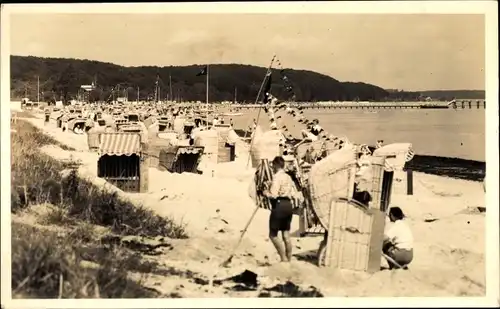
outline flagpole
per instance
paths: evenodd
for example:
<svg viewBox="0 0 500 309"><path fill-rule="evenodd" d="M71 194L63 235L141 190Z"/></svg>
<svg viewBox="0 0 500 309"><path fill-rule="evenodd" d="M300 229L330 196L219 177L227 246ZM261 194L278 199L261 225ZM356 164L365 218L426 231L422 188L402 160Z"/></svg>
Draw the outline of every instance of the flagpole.
<svg viewBox="0 0 500 309"><path fill-rule="evenodd" d="M169 100L172 102L173 101L172 96L172 81L170 73L169 76Z"/></svg>
<svg viewBox="0 0 500 309"><path fill-rule="evenodd" d="M276 57L276 55L274 55L268 68L266 72L266 74L262 83L255 101L255 104L257 104L261 93L265 83L269 77L269 73L271 72L271 69ZM250 158L250 152L254 143L255 133L251 138L248 155L246 168L250 167L249 166ZM258 122L262 108L260 106L259 109L256 121ZM245 130L245 134L244 137L245 139L248 131L249 130Z"/></svg>
<svg viewBox="0 0 500 309"><path fill-rule="evenodd" d="M206 115L206 121L208 126L208 106L209 88L209 64L207 64L206 69L207 67L206 78L206 110L207 108Z"/></svg>
<svg viewBox="0 0 500 309"><path fill-rule="evenodd" d="M37 76L37 101L38 105L40 101L39 98L40 91L39 88L39 76Z"/></svg>
<svg viewBox="0 0 500 309"><path fill-rule="evenodd" d="M274 62L276 57L276 54L272 59L270 64L267 70L264 78L262 82L256 98L254 105L258 103L258 99L259 99L263 88L269 76L269 73ZM248 131L249 130L245 130L245 134L243 138L245 139L247 135ZM259 112L258 114L257 121L260 114L260 109L259 107ZM247 129L248 127L250 125L247 125Z"/></svg>

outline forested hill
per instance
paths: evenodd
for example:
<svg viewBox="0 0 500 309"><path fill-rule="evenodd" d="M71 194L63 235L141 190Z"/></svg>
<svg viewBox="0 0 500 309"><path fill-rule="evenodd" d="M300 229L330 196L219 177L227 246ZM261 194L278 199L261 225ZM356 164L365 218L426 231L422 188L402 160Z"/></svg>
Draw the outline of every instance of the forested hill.
<svg viewBox="0 0 500 309"><path fill-rule="evenodd" d="M45 101L63 98L70 99L76 96L81 85L90 85L93 80L97 80L97 89L90 94L91 100L105 100L111 98L111 88L115 88L115 96L123 96L128 91L128 100L136 100L138 86L140 99L154 98L155 83L159 75L160 93L162 99L166 98L169 91L169 79L171 75L172 95L173 99L180 98L186 101L205 101L206 85L206 76L197 76L204 65L156 67L151 66L133 67L126 67L104 62L70 59L11 56L11 97L18 99L25 96L26 91L30 99L36 99L37 87L37 76L39 77L41 98ZM380 87L364 83L341 82L331 77L311 71L286 69L283 72L291 83L297 101L331 101L340 100L383 101L389 93ZM232 101L236 95L238 102L253 102L258 92L266 70L262 67L236 64L210 64L209 95L210 101ZM283 100L290 99L279 70L273 70L271 94Z"/></svg>
<svg viewBox="0 0 500 309"><path fill-rule="evenodd" d="M461 99L480 100L485 99L485 90L436 90L414 91L408 91L392 89L386 89L389 93L388 98L391 102L392 100L401 101L407 101L424 100L430 98L434 101L450 101L454 99Z"/></svg>
<svg viewBox="0 0 500 309"><path fill-rule="evenodd" d="M427 90L429 91L424 91L423 90L422 95L431 97L436 98L444 97L446 98L469 99L485 99L485 91L483 90Z"/></svg>
<svg viewBox="0 0 500 309"><path fill-rule="evenodd" d="M169 93L169 80L171 76L172 94L173 99L181 99L187 101L205 101L206 85L205 76L196 76L205 65L155 67L151 66L127 67L96 61L56 58L48 58L17 56L11 56L11 97L18 100L27 94L32 100L36 100L37 78L39 76L41 99L44 101L75 98L81 85L89 85L93 80L97 80L97 89L90 93L91 101L111 99L113 87L115 97L124 96L127 91L129 100L136 100L138 87L141 100L154 97L155 83L159 75L160 95L164 100ZM422 91L386 90L370 84L359 82L341 82L329 76L310 71L285 69L284 73L291 84L297 101L414 101L425 100L428 96L433 100L448 101L454 99L484 99L484 90L442 90ZM209 93L210 101L232 101L236 95L238 102L254 102L266 70L262 67L236 64L216 64L210 66ZM281 72L273 69L271 93L283 101L291 98L285 88Z"/></svg>

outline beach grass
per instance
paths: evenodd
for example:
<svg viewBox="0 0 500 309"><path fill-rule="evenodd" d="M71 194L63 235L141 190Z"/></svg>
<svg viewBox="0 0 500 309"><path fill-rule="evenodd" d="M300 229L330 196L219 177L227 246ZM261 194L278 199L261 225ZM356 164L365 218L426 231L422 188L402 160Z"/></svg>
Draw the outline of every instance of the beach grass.
<svg viewBox="0 0 500 309"><path fill-rule="evenodd" d="M69 217L95 224L110 227L114 233L122 235L164 236L172 238L187 238L185 227L169 218L159 216L141 206L120 198L117 193L111 193L87 181L78 178L73 162L60 162L41 152L40 147L47 145L57 145L55 140L41 132L31 124L20 120L15 126L16 132L11 137L11 211L15 212L31 205L47 203L58 206L66 211Z"/></svg>
<svg viewBox="0 0 500 309"><path fill-rule="evenodd" d="M140 280L129 278L130 265L137 265L140 261L135 254L127 253L124 249L106 250L95 245L95 251L99 253L99 263L86 262L90 259L82 254L84 248L89 247L86 243L58 233L19 223L13 223L12 228L12 298L136 298L157 297L158 293L142 286Z"/></svg>
<svg viewBox="0 0 500 309"><path fill-rule="evenodd" d="M11 135L11 213L19 218L12 224L12 284L13 298L80 298L84 297L117 298L131 298L158 297L157 292L142 286L139 279L130 279L129 273L153 267L144 263L140 254L129 250L121 245L110 246L101 242L102 235L96 235L96 228L118 236L134 235L150 237L187 238L185 227L168 218L157 215L151 211L123 200L115 193L111 193L85 180L79 179L73 162L61 162L43 153L39 148L48 145L63 146L26 121L18 120L11 128L16 130ZM21 223L23 216L41 205L47 205L45 214L38 219L36 224Z"/></svg>
<svg viewBox="0 0 500 309"><path fill-rule="evenodd" d="M33 114L28 111L23 110L21 111L17 111L11 112L11 114L14 113L14 115L18 118L37 118L33 116Z"/></svg>

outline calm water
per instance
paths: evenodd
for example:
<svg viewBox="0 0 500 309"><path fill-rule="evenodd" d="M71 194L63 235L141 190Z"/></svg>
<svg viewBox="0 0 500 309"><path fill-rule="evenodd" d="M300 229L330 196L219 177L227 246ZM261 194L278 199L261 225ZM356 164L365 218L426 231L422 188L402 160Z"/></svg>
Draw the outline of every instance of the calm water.
<svg viewBox="0 0 500 309"><path fill-rule="evenodd" d="M375 145L377 139L383 139L385 144L404 142L412 143L416 154L450 157L481 161L485 161L485 109L475 109L455 110L451 109L435 110L388 110L371 111L363 110L330 110L326 109L314 110L304 110L304 116L311 120L317 118L321 124L328 132L338 136L346 136L353 142ZM257 110L242 110L246 115L232 117L236 128L243 129L251 123L252 119L257 117ZM298 135L302 126L293 127L292 117L282 112L278 113L283 117L277 121L279 125L286 124L293 137ZM260 115L259 125L266 129L269 123L267 115L262 111Z"/></svg>

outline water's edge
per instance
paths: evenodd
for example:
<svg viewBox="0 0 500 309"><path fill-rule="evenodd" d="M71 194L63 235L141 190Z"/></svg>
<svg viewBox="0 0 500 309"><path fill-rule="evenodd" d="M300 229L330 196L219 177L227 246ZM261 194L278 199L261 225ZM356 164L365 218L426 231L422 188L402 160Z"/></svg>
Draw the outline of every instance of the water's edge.
<svg viewBox="0 0 500 309"><path fill-rule="evenodd" d="M476 181L483 181L486 170L486 164L485 162L469 160L457 158L423 155L415 155L413 159L405 164L405 169L411 169L418 172L461 179Z"/></svg>
<svg viewBox="0 0 500 309"><path fill-rule="evenodd" d="M458 158L427 155L421 155L415 154L414 158L409 162L406 163L405 170L410 169L414 171L429 174L473 181L483 181L486 170L486 162ZM236 129L236 133L240 136L244 136L246 131L242 130ZM374 146L369 147L373 152ZM251 136L248 132L246 136Z"/></svg>

